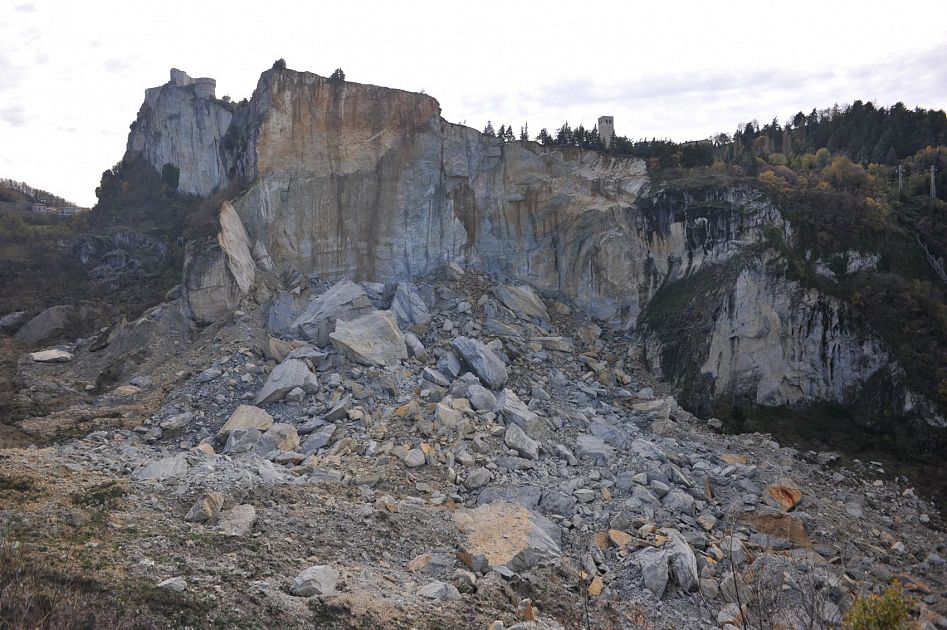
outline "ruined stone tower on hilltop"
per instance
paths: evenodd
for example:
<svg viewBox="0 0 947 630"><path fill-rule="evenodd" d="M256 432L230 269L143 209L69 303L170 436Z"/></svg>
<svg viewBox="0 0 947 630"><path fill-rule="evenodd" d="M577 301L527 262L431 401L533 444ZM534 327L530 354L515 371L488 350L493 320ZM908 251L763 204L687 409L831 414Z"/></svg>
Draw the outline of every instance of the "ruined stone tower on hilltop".
<svg viewBox="0 0 947 630"><path fill-rule="evenodd" d="M606 147L609 147L614 136L614 120L612 116L600 116L598 119L598 129L599 135Z"/></svg>

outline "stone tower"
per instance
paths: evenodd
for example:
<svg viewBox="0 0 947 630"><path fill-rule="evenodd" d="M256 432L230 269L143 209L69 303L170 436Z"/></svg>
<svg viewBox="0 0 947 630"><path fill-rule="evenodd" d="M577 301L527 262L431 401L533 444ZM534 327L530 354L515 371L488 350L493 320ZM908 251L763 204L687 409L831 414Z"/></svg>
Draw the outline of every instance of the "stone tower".
<svg viewBox="0 0 947 630"><path fill-rule="evenodd" d="M609 147L614 136L614 120L612 116L600 116L598 119L598 129L599 135L606 147Z"/></svg>

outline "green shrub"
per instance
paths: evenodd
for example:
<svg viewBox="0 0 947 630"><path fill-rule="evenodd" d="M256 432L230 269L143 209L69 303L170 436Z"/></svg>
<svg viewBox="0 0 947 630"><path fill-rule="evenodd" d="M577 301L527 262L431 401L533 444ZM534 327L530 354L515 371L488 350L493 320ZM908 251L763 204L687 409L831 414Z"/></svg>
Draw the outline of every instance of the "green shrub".
<svg viewBox="0 0 947 630"><path fill-rule="evenodd" d="M913 606L911 598L905 595L899 583L893 582L882 594L871 594L857 598L852 607L845 616L843 627L847 630L908 630L915 627L910 618L910 612Z"/></svg>

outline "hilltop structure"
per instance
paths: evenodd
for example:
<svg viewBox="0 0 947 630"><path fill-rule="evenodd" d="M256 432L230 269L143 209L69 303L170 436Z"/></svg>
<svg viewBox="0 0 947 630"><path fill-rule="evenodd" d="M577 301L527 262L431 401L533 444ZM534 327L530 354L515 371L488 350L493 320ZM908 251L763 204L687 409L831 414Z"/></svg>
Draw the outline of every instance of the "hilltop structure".
<svg viewBox="0 0 947 630"><path fill-rule="evenodd" d="M598 119L598 127L599 135L606 148L609 147L615 134L614 129L614 118L611 116L600 116Z"/></svg>

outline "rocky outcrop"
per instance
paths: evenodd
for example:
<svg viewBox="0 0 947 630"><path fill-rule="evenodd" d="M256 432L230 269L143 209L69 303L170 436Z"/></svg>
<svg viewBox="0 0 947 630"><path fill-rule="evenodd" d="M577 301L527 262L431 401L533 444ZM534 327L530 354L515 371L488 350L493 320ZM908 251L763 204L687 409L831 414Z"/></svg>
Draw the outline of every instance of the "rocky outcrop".
<svg viewBox="0 0 947 630"><path fill-rule="evenodd" d="M653 372L680 385L687 405L710 414L714 400L737 400L768 406L823 401L851 403L866 383L889 364L889 357L881 341L859 320L848 305L790 279L782 265L786 261L770 249L757 255L741 258L719 267L705 270L663 290L649 305L642 319L642 335L646 342L646 357Z"/></svg>
<svg viewBox="0 0 947 630"><path fill-rule="evenodd" d="M219 145L233 117L230 107L222 101L217 100L203 88L207 79L192 80L180 71L171 70L171 81L162 86L146 90L145 100L131 129L127 145L127 151L141 154L160 174L167 164L178 171L177 190L184 193L206 196L227 182Z"/></svg>
<svg viewBox="0 0 947 630"><path fill-rule="evenodd" d="M175 149L193 154L193 159L179 159L182 180L202 195L232 181L243 191L233 202L235 239L222 238L198 256L203 244L190 245L184 283L196 319L213 322L234 309L252 276L253 255L276 273L319 275L323 280L407 280L456 262L513 280L499 289L498 300L526 316L547 319L543 302L531 291L526 302L520 284L563 295L613 327L642 330L653 367L690 391L685 400L706 411L709 402L731 394L765 405L821 400L848 401L888 360L886 351L841 303L809 291L769 270L765 262L749 263L770 245L794 243L794 234L777 208L758 191L746 186L649 181L643 161L569 147L545 147L532 142L504 142L442 119L437 101L426 95L342 81L276 67L262 74L251 100L239 108L222 132L220 126ZM165 156L160 122L173 119L194 86L174 84L150 91L128 145ZM351 320L371 310L368 298L356 292L321 315L316 302L291 325L292 331L325 347L337 319ZM497 335L517 335L516 327L490 319L486 329ZM158 169L165 157L147 159ZM415 323L401 313L402 327ZM220 147L211 149L210 137L218 138Z"/></svg>
<svg viewBox="0 0 947 630"><path fill-rule="evenodd" d="M188 305L195 320L199 322L213 322L230 313L236 308L244 294L248 292L255 278L255 266L248 237L238 216L229 202L224 202L218 213L219 230L216 239L205 239L189 242L186 249L183 277L183 285Z"/></svg>
<svg viewBox="0 0 947 630"><path fill-rule="evenodd" d="M711 335L707 357L700 371L713 377L715 393L749 394L754 402L764 405L792 404L815 400L849 402L865 382L888 362L888 356L879 340L859 326L848 308L837 300L801 287L798 283L775 277L767 273L761 260L741 271L726 302L717 315Z"/></svg>
<svg viewBox="0 0 947 630"><path fill-rule="evenodd" d="M568 147L544 147L532 142L504 142L442 119L437 101L429 96L368 85L333 81L308 73L274 69L264 72L249 103L237 111L222 140L219 155L228 173L199 188L204 193L233 179L247 191L232 202L254 243L259 242L276 268L316 274L331 279L402 279L425 274L452 261L512 277L540 289L562 292L606 319L619 317L631 327L644 305L665 280L729 256L748 242L760 241L765 226L785 229L779 213L751 190L708 190L692 195L649 189L644 162ZM140 119L129 143L145 148L158 131L144 131L156 119L172 118L180 104L150 95L146 106L156 108L150 119ZM203 145L179 149L204 156L191 161L179 159L182 182L201 178L209 147ZM161 93L184 88L164 86Z"/></svg>

